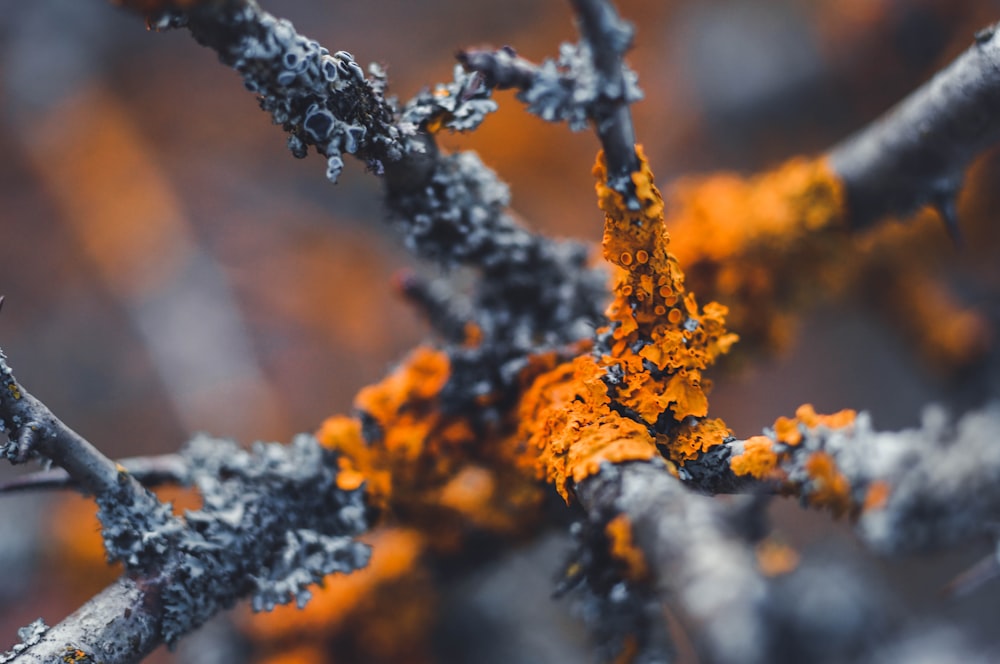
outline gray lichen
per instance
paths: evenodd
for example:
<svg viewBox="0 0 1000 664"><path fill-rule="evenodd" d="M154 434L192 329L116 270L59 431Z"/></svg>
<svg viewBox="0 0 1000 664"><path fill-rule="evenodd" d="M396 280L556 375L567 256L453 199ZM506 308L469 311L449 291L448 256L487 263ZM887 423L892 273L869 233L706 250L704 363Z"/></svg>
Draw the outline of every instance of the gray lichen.
<svg viewBox="0 0 1000 664"><path fill-rule="evenodd" d="M878 479L888 483L889 491L886 503L878 509L865 510L858 523L858 531L870 546L883 553L920 550L953 544L976 534L995 533L995 524L1000 516L1000 450L995 433L1000 429L1000 404L995 403L983 409L969 413L953 423L939 407L926 410L921 428L896 432L872 432L869 418L859 416L853 436L830 436L827 446L851 482Z"/></svg>
<svg viewBox="0 0 1000 664"><path fill-rule="evenodd" d="M363 490L343 491L337 487L335 457L310 436L300 435L290 445L256 443L249 452L232 442L200 436L193 439L183 453L190 463L192 481L202 495L203 507L184 514L187 527L176 540L177 558L167 573L171 580L163 586L164 619L163 634L169 644L245 596L251 596L254 609L267 609L293 601L302 606L310 597L307 587L333 572L348 573L367 564L370 548L350 538L368 529L368 519L363 501Z"/></svg>
<svg viewBox="0 0 1000 664"><path fill-rule="evenodd" d="M6 356L0 348L0 457L12 463L21 463L30 459L39 459L37 452L25 443L24 436L31 433L30 424L17 412L17 408L7 406L14 406L21 398L21 391L6 360Z"/></svg>
<svg viewBox="0 0 1000 664"><path fill-rule="evenodd" d="M652 584L639 582L628 578L619 561L612 556L605 530L610 515L595 511L573 525L570 531L576 545L568 560L557 590L557 596L566 594L572 603L573 613L586 625L598 662L620 661L627 653L632 653L631 661L637 664L666 664L676 659L676 654L662 614L662 606Z"/></svg>
<svg viewBox="0 0 1000 664"><path fill-rule="evenodd" d="M399 160L405 151L400 130L393 124L393 109L383 96L384 74L379 67L371 67L371 81L351 53L342 50L332 53L317 42L300 35L288 20L275 18L252 2L239 3L231 2L225 7L194 8L189 15L188 26L197 40L214 49L222 61L240 72L248 90L258 95L260 106L289 134L288 147L295 157L303 158L311 145L328 160L327 177L335 183L343 167L343 153L354 154L366 160L373 169L382 170L382 160Z"/></svg>
<svg viewBox="0 0 1000 664"><path fill-rule="evenodd" d="M38 643L49 629L42 618L38 618L27 626L20 628L17 633L21 642L13 646L11 650L5 652L0 654L0 664L6 664L13 661L22 653Z"/></svg>
<svg viewBox="0 0 1000 664"><path fill-rule="evenodd" d="M465 71L461 65L456 65L454 69L454 78L452 82L435 86L433 90L425 89L408 102L401 115L403 126L424 127L433 119L441 119L442 126L455 131L470 131L476 129L489 113L494 112L498 106L491 96L491 91L476 74Z"/></svg>
<svg viewBox="0 0 1000 664"><path fill-rule="evenodd" d="M299 529L285 532L285 544L266 574L256 577L256 590L253 595L252 606L255 611L269 611L278 605L286 604L294 600L299 608L303 608L312 597L308 587L322 582L325 577L333 573L349 573L366 565L370 552L347 536L330 536L308 529Z"/></svg>
<svg viewBox="0 0 1000 664"><path fill-rule="evenodd" d="M172 514L170 503L161 503L147 489L140 489L145 499L139 504L133 493L135 487L130 485L128 473L122 468L119 473L119 490L97 496L98 516L102 526L102 536L107 557L109 562L121 561L129 571L136 573L148 573L156 571L163 563L183 531L183 524Z"/></svg>
<svg viewBox="0 0 1000 664"><path fill-rule="evenodd" d="M577 44L561 43L559 58L543 61L529 87L520 91L516 96L527 105L527 110L549 122L565 121L573 131L587 129L589 118L600 117L605 114L599 107L613 101L624 101L630 104L643 98L638 85L638 78L634 71L624 67L623 84L619 87L610 85L595 69L590 44L584 40Z"/></svg>
<svg viewBox="0 0 1000 664"><path fill-rule="evenodd" d="M508 406L517 388L519 372L527 365L529 355L560 348L590 336L608 298L606 272L591 262L591 248L580 242L551 240L526 231L506 210L510 191L473 152L433 157L431 172L421 186L394 186L394 179L389 179L388 205L397 228L413 253L450 269L460 265L476 268L476 278L469 296L470 321L482 331L482 342L474 347L456 343L447 347L451 363L451 375L441 397L451 412L462 412L480 422L499 420L498 410L482 407L481 396L490 395L499 408ZM431 306L426 315L447 317L434 327L454 329L450 311Z"/></svg>

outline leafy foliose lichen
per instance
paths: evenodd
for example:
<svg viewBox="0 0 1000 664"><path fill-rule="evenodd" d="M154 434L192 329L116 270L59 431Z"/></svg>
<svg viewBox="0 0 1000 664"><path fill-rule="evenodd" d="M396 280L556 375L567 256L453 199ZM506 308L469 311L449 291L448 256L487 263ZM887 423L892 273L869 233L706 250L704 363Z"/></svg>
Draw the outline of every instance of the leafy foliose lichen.
<svg viewBox="0 0 1000 664"><path fill-rule="evenodd" d="M164 638L170 643L241 598L250 595L254 608L265 609L293 601L303 605L310 597L307 587L333 572L347 573L366 565L370 548L350 538L368 529L368 517L361 490L342 490L338 485L336 455L320 446L314 437L302 435L288 445L256 443L249 452L229 441L200 436L191 441L184 453L192 469L192 480L203 497L202 509L184 513L187 526L176 541L178 556L166 573L172 581L163 585Z"/></svg>
<svg viewBox="0 0 1000 664"><path fill-rule="evenodd" d="M41 617L26 626L18 629L17 635L21 642L13 646L11 650L5 652L0 654L0 664L6 664L13 661L22 653L29 648L40 642L42 638L49 628Z"/></svg>
<svg viewBox="0 0 1000 664"><path fill-rule="evenodd" d="M547 121L565 121L573 131L585 129L590 118L603 116L599 106L611 102L621 102L632 103L641 99L643 95L638 86L636 73L624 66L621 87L614 87L596 71L590 44L585 40L577 44L563 43L560 47L560 54L557 60L547 59L539 66L530 86L518 93L518 98L527 104L527 110ZM631 34L625 36L619 45L621 54L629 47Z"/></svg>
<svg viewBox="0 0 1000 664"><path fill-rule="evenodd" d="M596 330L593 352L560 365L538 379L521 400L521 434L538 453L538 472L568 500L573 485L598 472L603 462L618 463L633 460L647 460L664 454L679 465L729 438L730 432L721 421L707 418L709 383L701 374L738 339L725 328L726 308L713 302L700 308L693 294L685 290L684 275L675 257L668 250L669 237L664 226L664 203L640 149L640 170L630 174L639 208L632 210L621 195L607 185L608 175L602 154L595 167L599 205L605 213L605 229L602 246L604 257L615 269L612 280L614 298L604 313L608 324Z"/></svg>
<svg viewBox="0 0 1000 664"><path fill-rule="evenodd" d="M384 74L378 66L370 67L371 81L352 55L344 50L332 53L317 42L298 34L290 22L273 16L249 3L232 3L227 7L193 8L189 14L189 27L196 39L216 50L222 61L236 69L243 77L246 88L258 95L261 107L290 135L288 147L296 157L304 157L311 145L328 159L327 177L335 183L343 167L343 153L355 154L366 160L372 168L381 172L384 160L399 160L405 151L401 133L394 123L392 106L383 98Z"/></svg>
<svg viewBox="0 0 1000 664"><path fill-rule="evenodd" d="M407 103L401 115L402 121L401 126L423 127L433 133L444 127L453 131L470 131L476 129L488 114L497 110L498 105L491 97L491 91L485 86L477 75L465 71L461 65L456 65L454 69L454 81L444 84L439 84L432 89L425 89Z"/></svg>

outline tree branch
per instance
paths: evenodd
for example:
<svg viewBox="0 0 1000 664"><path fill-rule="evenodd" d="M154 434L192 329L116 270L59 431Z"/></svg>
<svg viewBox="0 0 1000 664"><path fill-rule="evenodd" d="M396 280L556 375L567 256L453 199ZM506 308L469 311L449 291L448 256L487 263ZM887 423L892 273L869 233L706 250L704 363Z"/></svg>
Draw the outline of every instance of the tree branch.
<svg viewBox="0 0 1000 664"><path fill-rule="evenodd" d="M637 86L637 75L624 65L622 56L631 46L635 28L619 17L612 3L602 0L571 0L578 19L581 41L578 45L562 44L559 60L546 60L541 66L519 57L510 46L494 51L471 49L459 52L457 56L464 68L480 74L486 87L519 88L518 98L527 104L527 110L548 121L566 121L574 131L585 127L588 119L592 122L606 155L608 170L608 185L623 196L630 210L639 206L631 176L640 166L635 151L635 138L629 105L643 97Z"/></svg>
<svg viewBox="0 0 1000 664"><path fill-rule="evenodd" d="M972 159L1000 140L1000 38L996 37L997 25L977 32L974 44L946 68L884 115L829 151L830 164L845 184L851 223L857 229L868 227L885 215L907 215L928 202L942 210L948 223L966 168Z"/></svg>
<svg viewBox="0 0 1000 664"><path fill-rule="evenodd" d="M99 497L124 496L129 503L151 511L157 503L156 499L123 473L123 469L60 420L45 406L18 383L6 361L6 357L0 348L0 428L9 440L0 450L3 456L15 464L24 462L36 455L41 455L65 470L68 476L84 491Z"/></svg>
<svg viewBox="0 0 1000 664"><path fill-rule="evenodd" d="M140 661L162 643L162 608L156 598L159 588L149 582L122 577L86 603L56 626L46 629L34 638L23 643L5 656L0 654L2 664L50 664L54 662L100 662L104 664L128 664Z"/></svg>
<svg viewBox="0 0 1000 664"><path fill-rule="evenodd" d="M311 436L298 436L290 445L258 444L248 453L231 441L201 437L193 439L181 454L204 503L200 510L186 512L183 520L156 523L149 519L127 532L120 528L105 536L108 553L124 559L129 573L46 634L45 638L20 650L11 662L57 661L70 646L105 664L136 662L161 643L171 644L242 598L251 597L254 610L271 610L274 606L295 601L302 607L311 597L309 587L333 572L348 573L367 565L369 548L351 538L367 529L370 515L363 501L364 488L340 489L335 453L325 449ZM143 519L131 505L120 501L101 507L113 516L104 523Z"/></svg>
<svg viewBox="0 0 1000 664"><path fill-rule="evenodd" d="M170 454L161 456L143 457L133 457L120 459L115 463L122 467L143 486L147 488L164 485L186 485L189 480L189 470L187 462L179 454ZM80 490L80 485L62 467L19 476L0 484L0 494L7 494L31 491L70 489Z"/></svg>
<svg viewBox="0 0 1000 664"><path fill-rule="evenodd" d="M1000 427L1000 404L967 413L954 424L940 408L927 408L921 428L892 432L875 432L867 413L848 418L839 415L819 416L800 407L797 418L782 418L763 435L746 440L730 440L704 453L699 460L685 464L680 472L701 489L713 491L770 491L796 495L810 505L857 518L857 531L870 547L885 555L941 548L981 534L995 535L995 524L1000 514L1000 451L994 440Z"/></svg>
<svg viewBox="0 0 1000 664"><path fill-rule="evenodd" d="M630 83L634 87L634 74L625 68L622 57L631 46L634 33L633 26L619 17L612 3L604 0L571 0L578 17L579 29L585 43L589 44L594 68L598 75L598 94L590 114L605 154L609 186L623 195L630 204L635 196L631 175L640 167L635 151L635 136L628 104L640 98L629 93Z"/></svg>

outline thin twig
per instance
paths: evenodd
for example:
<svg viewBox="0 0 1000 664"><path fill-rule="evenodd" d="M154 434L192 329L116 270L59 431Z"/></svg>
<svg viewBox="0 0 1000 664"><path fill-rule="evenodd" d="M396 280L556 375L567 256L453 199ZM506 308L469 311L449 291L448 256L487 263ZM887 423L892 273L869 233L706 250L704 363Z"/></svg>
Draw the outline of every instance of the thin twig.
<svg viewBox="0 0 1000 664"><path fill-rule="evenodd" d="M623 195L631 210L638 205L630 175L640 167L635 150L635 135L629 105L641 97L632 72L625 67L622 56L631 47L634 27L619 17L611 2L604 0L572 0L582 41L580 47L565 46L558 61L549 60L540 66L520 57L509 45L497 50L469 49L458 53L457 58L466 70L479 73L486 87L517 88L521 100L527 103L529 111L549 121L566 121L574 131L585 126L586 119L590 120L600 140L608 167L608 185Z"/></svg>
<svg viewBox="0 0 1000 664"><path fill-rule="evenodd" d="M343 490L338 487L336 456L310 436L298 436L290 445L258 444L249 453L230 441L201 437L193 439L181 455L203 499L202 509L186 512L183 521L147 524L118 545L131 551L139 546L156 549L137 552L153 561L118 580L9 661L15 664L62 661L69 648L80 653L75 661L96 661L112 664L136 663L162 642L172 644L222 610L249 596L256 611L295 601L301 606L310 598L310 587L333 572L348 573L367 564L370 549L351 537L368 528L368 513L363 501L363 489ZM129 505L118 505L122 511L134 511Z"/></svg>
<svg viewBox="0 0 1000 664"><path fill-rule="evenodd" d="M634 188L631 181L631 174L638 170L639 162L635 152L635 136L627 98L622 56L631 47L634 29L630 24L620 18L612 4L605 0L570 0L579 18L579 29L584 39L591 47L594 66L601 79L602 102L595 107L593 121L604 151L608 168L609 184L629 200L634 199Z"/></svg>
<svg viewBox="0 0 1000 664"><path fill-rule="evenodd" d="M127 491L132 504L143 505L151 501L147 493L135 481L122 477L122 468L60 420L43 404L18 383L0 349L0 423L10 442L4 447L6 457L13 463L23 463L38 453L63 469L83 491L99 496L108 496Z"/></svg>
<svg viewBox="0 0 1000 664"><path fill-rule="evenodd" d="M175 454L157 456L123 458L116 462L141 484L148 488L165 485L183 485L188 483L189 465L182 456ZM7 494L34 491L73 489L80 489L79 485L63 468L55 468L22 475L0 484L0 494Z"/></svg>

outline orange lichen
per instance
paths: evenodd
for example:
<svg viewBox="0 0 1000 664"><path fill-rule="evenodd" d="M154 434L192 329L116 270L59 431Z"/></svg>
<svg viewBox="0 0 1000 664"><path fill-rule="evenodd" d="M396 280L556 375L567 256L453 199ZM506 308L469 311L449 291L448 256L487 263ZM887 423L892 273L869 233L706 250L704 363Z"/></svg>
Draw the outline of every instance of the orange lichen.
<svg viewBox="0 0 1000 664"><path fill-rule="evenodd" d="M765 576L772 577L786 574L794 570L799 562L799 554L791 547L772 538L768 538L760 542L755 548L758 567Z"/></svg>
<svg viewBox="0 0 1000 664"><path fill-rule="evenodd" d="M440 393L450 376L450 363L446 352L423 347L417 349L391 374L378 384L364 388L355 399L361 418L333 417L326 421L316 435L323 445L338 452L338 485L345 490L365 485L368 503L386 510L393 517L432 532L433 545L440 550L451 550L460 544L467 526L511 533L531 522L542 493L524 467L534 464L534 453L528 463L523 452L500 435L483 441L466 418L446 414L440 404ZM535 358L525 373L537 375L554 365L554 356Z"/></svg>
<svg viewBox="0 0 1000 664"><path fill-rule="evenodd" d="M778 456L773 449L773 441L765 436L755 436L744 441L743 452L730 458L730 468L738 476L748 475L760 480L772 479L781 474L778 468Z"/></svg>
<svg viewBox="0 0 1000 664"><path fill-rule="evenodd" d="M468 422L443 415L438 402L438 395L447 381L450 371L449 358L444 352L419 346L399 368L380 383L361 389L355 400L356 409L373 422L374 439L364 441L357 426L341 440L349 444L343 450L361 473L379 481L369 490L373 497L379 497L383 490L387 502L396 491L409 496L450 477L462 455L459 450L470 445L476 438Z"/></svg>
<svg viewBox="0 0 1000 664"><path fill-rule="evenodd" d="M891 491L891 486L887 481L877 480L870 484L866 493L862 509L864 511L877 510L882 508L887 504Z"/></svg>
<svg viewBox="0 0 1000 664"><path fill-rule="evenodd" d="M796 411L795 418L779 417L774 424L775 439L779 442L792 446L796 446L800 444L803 438L802 426L809 430L822 426L833 429L839 429L852 425L856 417L856 411L849 409L845 409L829 415L817 414L812 404L803 404Z"/></svg>
<svg viewBox="0 0 1000 664"><path fill-rule="evenodd" d="M464 335L463 345L468 348L475 348L481 345L483 338L483 332L481 327L473 321L469 321L465 323L463 331Z"/></svg>
<svg viewBox="0 0 1000 664"><path fill-rule="evenodd" d="M363 388L358 394L355 401L356 407L380 422L387 422L398 415L401 405L405 402L416 400L426 401L435 397L447 381L450 370L448 357L444 352L426 347L417 347L400 368L378 384Z"/></svg>
<svg viewBox="0 0 1000 664"><path fill-rule="evenodd" d="M802 434L799 428L799 423L798 419L781 416L776 421L774 425L775 435L777 441L793 446L798 445L802 439Z"/></svg>
<svg viewBox="0 0 1000 664"><path fill-rule="evenodd" d="M375 450L367 445L362 436L361 425L357 419L343 416L334 416L324 421L316 435L322 445L339 452L337 484L341 490L353 490L368 482L367 491L371 504L384 507L391 492L391 477L390 470Z"/></svg>
<svg viewBox="0 0 1000 664"><path fill-rule="evenodd" d="M688 178L678 181L671 192L671 213L667 222L676 235L684 238L673 250L684 265L707 259L723 264L760 238L791 243L802 234L841 224L845 218L846 202L843 185L825 160L795 158L768 172L749 178L723 173L703 178Z"/></svg>
<svg viewBox="0 0 1000 664"><path fill-rule="evenodd" d="M610 520L605 527L605 531L609 544L609 551L612 557L623 564L625 570L624 577L634 581L641 581L647 578L649 571L644 553L635 545L631 522L624 514L619 514Z"/></svg>
<svg viewBox="0 0 1000 664"><path fill-rule="evenodd" d="M814 429L820 426L836 429L844 428L853 424L856 418L856 411L849 409L844 409L835 413L828 415L817 414L814 408L811 404L803 404L795 411L796 419L810 429Z"/></svg>
<svg viewBox="0 0 1000 664"><path fill-rule="evenodd" d="M677 239L671 249L688 272L689 286L703 296L718 299L731 307L730 321L750 343L750 347L782 348L790 337L788 311L796 308L812 296L816 281L834 291L832 281L843 280L835 263L824 257L842 254L847 239L831 230L842 228L847 213L843 186L826 161L797 158L761 175L747 179L733 174L716 174L708 177L680 179L669 192L666 225ZM808 287L799 286L799 274L812 274Z"/></svg>
<svg viewBox="0 0 1000 664"><path fill-rule="evenodd" d="M248 610L239 617L243 630L265 653L262 662L301 662L305 664L332 661L375 661L379 662L424 661L434 599L428 574L420 566L420 559L427 547L425 536L414 530L390 528L377 530L362 537L372 548L372 556L367 567L351 574L328 577L320 587L314 589L311 601L301 610L292 605L279 606L269 613L252 614ZM338 653L333 659L322 653ZM312 658L313 653L320 653L319 658Z"/></svg>
<svg viewBox="0 0 1000 664"><path fill-rule="evenodd" d="M555 485L563 499L568 499L571 482L578 482L599 471L601 463L649 459L658 453L657 442L666 446L674 462L689 460L725 439L730 433L719 420L703 421L708 412L707 392L711 385L701 374L738 339L725 328L726 307L712 302L700 308L693 294L685 291L683 274L675 257L667 251L669 239L664 226L663 201L641 149L637 148L641 168L631 176L639 206L630 210L621 195L609 187L602 154L594 168L598 201L606 216L602 247L604 258L617 268L612 277L613 299L605 311L609 325L598 330L599 335L610 333L610 342L599 358L583 357L557 366L537 379L522 399L520 410L521 434L538 453L537 474ZM670 433L652 434L657 427ZM605 379L615 374L613 385Z"/></svg>
<svg viewBox="0 0 1000 664"><path fill-rule="evenodd" d="M835 516L840 516L848 512L852 506L850 485L847 479L840 471L831 455L822 451L811 453L804 465L812 484L809 488L808 499L813 506L829 508Z"/></svg>
<svg viewBox="0 0 1000 664"><path fill-rule="evenodd" d="M963 307L943 285L931 277L915 278L904 285L909 287L910 292L901 296L898 305L900 312L913 322L921 349L930 360L937 365L967 367L980 358L992 347L994 332L987 316L981 311Z"/></svg>
<svg viewBox="0 0 1000 664"><path fill-rule="evenodd" d="M83 664L95 661L92 656L85 651L69 645L63 652L61 660L67 664Z"/></svg>
<svg viewBox="0 0 1000 664"><path fill-rule="evenodd" d="M580 356L569 362L561 364L535 380L522 399L520 409L521 435L537 453L536 471L540 477L553 484L562 497L568 501L570 482L578 482L597 472L602 462L618 463L629 460L647 460L657 454L654 440L645 426L612 411L606 385L602 382L603 370L591 356Z"/></svg>
<svg viewBox="0 0 1000 664"><path fill-rule="evenodd" d="M715 446L723 443L725 439L731 436L731 432L722 419L701 419L692 424L686 422L679 427L672 437L662 436L663 441L668 450L670 459L678 463L683 463L689 460L695 459L702 453Z"/></svg>
<svg viewBox="0 0 1000 664"><path fill-rule="evenodd" d="M782 350L793 337L798 312L823 298L849 295L865 301L899 325L933 367L953 371L974 363L993 345L996 335L988 318L952 293L934 271L942 263L940 218L935 214L923 214L903 225L885 223L862 234L844 232L849 215L843 184L825 159L796 158L766 173L746 178L731 173L680 179L667 194L667 226L675 238L671 248L686 271L688 287L704 297L717 299L730 307L729 323L740 330L742 352Z"/></svg>
<svg viewBox="0 0 1000 664"><path fill-rule="evenodd" d="M260 660L259 664L318 664L325 661L324 653L324 649L318 645L299 645L264 658Z"/></svg>

